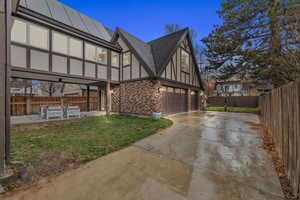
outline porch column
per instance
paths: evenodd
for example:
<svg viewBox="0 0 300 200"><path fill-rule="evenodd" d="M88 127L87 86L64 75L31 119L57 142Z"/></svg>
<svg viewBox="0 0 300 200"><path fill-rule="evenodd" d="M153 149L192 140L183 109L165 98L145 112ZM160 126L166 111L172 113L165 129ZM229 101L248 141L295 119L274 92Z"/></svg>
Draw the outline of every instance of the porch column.
<svg viewBox="0 0 300 200"><path fill-rule="evenodd" d="M87 89L87 112L90 112L90 87L88 84Z"/></svg>
<svg viewBox="0 0 300 200"><path fill-rule="evenodd" d="M108 81L106 85L106 114L109 115L111 111L111 93L110 89L111 90L110 86L110 82Z"/></svg>
<svg viewBox="0 0 300 200"><path fill-rule="evenodd" d="M1 95L0 102L0 178L5 175L5 167L9 160L9 153L10 139L9 135L10 123L10 92L9 81L10 49L10 35L11 1L9 0L0 0L0 60L0 97Z"/></svg>

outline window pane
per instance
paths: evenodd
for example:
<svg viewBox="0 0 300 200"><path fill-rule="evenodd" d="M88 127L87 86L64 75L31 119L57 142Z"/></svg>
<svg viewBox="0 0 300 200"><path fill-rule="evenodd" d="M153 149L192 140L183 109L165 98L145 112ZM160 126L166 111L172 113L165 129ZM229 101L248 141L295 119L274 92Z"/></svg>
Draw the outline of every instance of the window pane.
<svg viewBox="0 0 300 200"><path fill-rule="evenodd" d="M72 56L82 58L83 48L83 42L81 40L73 39L75 38L70 38L70 48L69 46L70 56Z"/></svg>
<svg viewBox="0 0 300 200"><path fill-rule="evenodd" d="M40 70L49 71L49 54L47 53L42 52L34 50L31 50L31 68L34 69Z"/></svg>
<svg viewBox="0 0 300 200"><path fill-rule="evenodd" d="M29 28L30 34L30 45L40 48L47 49L49 48L49 31L46 29L42 27L30 24Z"/></svg>
<svg viewBox="0 0 300 200"><path fill-rule="evenodd" d="M99 47L97 49L97 62L102 63L100 64L105 64L106 66L107 62L107 49Z"/></svg>
<svg viewBox="0 0 300 200"><path fill-rule="evenodd" d="M115 52L111 52L111 65L115 67L119 67L119 54Z"/></svg>
<svg viewBox="0 0 300 200"><path fill-rule="evenodd" d="M52 70L53 72L62 73L67 73L67 58L62 56L53 55L52 58Z"/></svg>
<svg viewBox="0 0 300 200"><path fill-rule="evenodd" d="M85 63L85 76L88 77L95 77L96 73L96 65L91 63Z"/></svg>
<svg viewBox="0 0 300 200"><path fill-rule="evenodd" d="M105 79L106 81L107 77L107 67L99 65L98 66L98 78L101 79Z"/></svg>
<svg viewBox="0 0 300 200"><path fill-rule="evenodd" d="M80 75L80 77L83 73L83 65L82 61L81 61L74 59L70 59L70 74L75 75Z"/></svg>
<svg viewBox="0 0 300 200"><path fill-rule="evenodd" d="M130 52L126 52L128 53L124 53L123 56L123 66L125 66L130 65L131 61L129 60L131 60L131 56Z"/></svg>
<svg viewBox="0 0 300 200"><path fill-rule="evenodd" d="M92 61L95 61L96 63L96 47L93 45L86 43L85 46L85 59Z"/></svg>
<svg viewBox="0 0 300 200"><path fill-rule="evenodd" d="M112 69L112 75L111 79L114 81L119 81L119 70L117 69L112 68L111 71Z"/></svg>
<svg viewBox="0 0 300 200"><path fill-rule="evenodd" d="M12 45L11 48L11 64L12 66L21 67L25 67L27 66L26 61L27 60L26 57L27 57L26 54L26 48L24 48Z"/></svg>
<svg viewBox="0 0 300 200"><path fill-rule="evenodd" d="M53 32L52 39L53 37L52 45L53 46L52 49L54 52L65 54L68 54L68 37L66 35L55 32Z"/></svg>
<svg viewBox="0 0 300 200"><path fill-rule="evenodd" d="M27 42L27 34L26 30L27 30L26 26L27 26L25 22L20 21L16 19L14 19L12 24L11 39L13 41L22 43L26 44Z"/></svg>
<svg viewBox="0 0 300 200"><path fill-rule="evenodd" d="M187 72L189 72L189 55L186 51L182 50L181 53L181 67L182 71Z"/></svg>

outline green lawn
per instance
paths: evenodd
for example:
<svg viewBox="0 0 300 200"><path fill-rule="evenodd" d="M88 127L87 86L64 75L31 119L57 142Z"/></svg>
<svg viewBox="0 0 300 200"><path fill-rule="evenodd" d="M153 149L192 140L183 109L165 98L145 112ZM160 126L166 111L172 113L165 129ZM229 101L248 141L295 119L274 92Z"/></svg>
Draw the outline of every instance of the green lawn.
<svg viewBox="0 0 300 200"><path fill-rule="evenodd" d="M116 151L129 145L156 132L160 129L166 128L172 125L172 121L166 119L156 120L148 118L141 118L122 115L111 115L85 119L77 122L58 124L54 124L38 129L27 130L22 132L12 132L11 139L11 152L12 160L20 161L28 165L38 165L39 163L35 162L41 153L54 152L63 152L70 156L70 158L81 162L85 162L93 160L114 151Z"/></svg>
<svg viewBox="0 0 300 200"><path fill-rule="evenodd" d="M258 108L248 108L232 107L228 107L228 112L232 112L245 113L249 113L260 114L260 109ZM226 111L224 109L224 107L209 107L208 106L207 111L217 111L222 112Z"/></svg>

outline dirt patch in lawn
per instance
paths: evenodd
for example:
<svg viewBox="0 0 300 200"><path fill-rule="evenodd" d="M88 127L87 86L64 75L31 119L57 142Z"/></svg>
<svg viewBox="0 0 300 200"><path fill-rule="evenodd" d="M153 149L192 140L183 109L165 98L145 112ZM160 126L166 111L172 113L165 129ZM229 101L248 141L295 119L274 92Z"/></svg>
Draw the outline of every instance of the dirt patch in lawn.
<svg viewBox="0 0 300 200"><path fill-rule="evenodd" d="M288 179L287 175L285 172L284 164L277 151L276 148L275 144L271 135L268 131L266 127L264 125L248 121L245 121L246 124L250 125L253 129L258 130L262 133L262 148L266 150L271 160L279 178L284 195L286 199L287 200L297 200L297 199L293 194L293 190L289 180Z"/></svg>
<svg viewBox="0 0 300 200"><path fill-rule="evenodd" d="M66 153L60 152L45 152L43 153L39 153L35 162L31 165L26 165L20 162L13 162L11 166L17 175L18 179L17 181L9 184L3 185L4 189L7 191L11 191L17 188L26 187L24 188L31 186L32 184L45 177L56 176L61 174L68 170L77 168L81 165L80 159L74 159L75 156L70 155Z"/></svg>

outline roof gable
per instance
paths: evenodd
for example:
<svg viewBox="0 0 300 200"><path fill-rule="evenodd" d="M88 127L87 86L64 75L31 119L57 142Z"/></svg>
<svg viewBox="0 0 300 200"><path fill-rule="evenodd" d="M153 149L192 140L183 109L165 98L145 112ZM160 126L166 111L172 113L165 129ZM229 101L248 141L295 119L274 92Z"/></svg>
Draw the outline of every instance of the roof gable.
<svg viewBox="0 0 300 200"><path fill-rule="evenodd" d="M159 75L164 69L169 61L171 57L176 50L182 39L186 34L188 31L188 29L183 29L183 30L176 32L173 33L157 39L149 42L147 43L151 45L153 55L155 60L157 74Z"/></svg>
<svg viewBox="0 0 300 200"><path fill-rule="evenodd" d="M156 75L156 71L155 64L152 52L151 46L138 38L118 28L117 31L117 33L121 35L121 36L130 48L131 47L134 51L134 52L139 59L143 62L151 73L151 74Z"/></svg>

